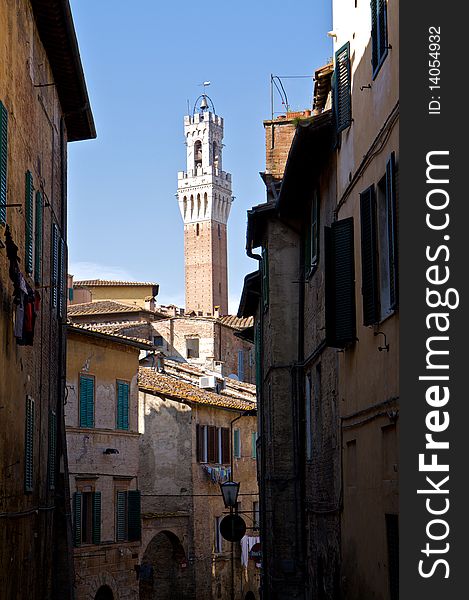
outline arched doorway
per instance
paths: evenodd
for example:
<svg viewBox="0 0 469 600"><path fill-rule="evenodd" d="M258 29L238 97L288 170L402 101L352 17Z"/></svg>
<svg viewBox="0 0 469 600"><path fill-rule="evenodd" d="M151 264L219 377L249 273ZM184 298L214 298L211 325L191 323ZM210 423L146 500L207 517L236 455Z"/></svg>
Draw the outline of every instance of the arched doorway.
<svg viewBox="0 0 469 600"><path fill-rule="evenodd" d="M254 593L251 591L249 591L246 595L244 600L256 600Z"/></svg>
<svg viewBox="0 0 469 600"><path fill-rule="evenodd" d="M110 587L106 585L104 585L99 588L95 596L95 600L114 600L114 596L112 591Z"/></svg>
<svg viewBox="0 0 469 600"><path fill-rule="evenodd" d="M145 551L140 569L139 584L139 594L140 600L184 600L187 596L189 581L189 567L183 547L178 537L170 531L162 531L153 537Z"/></svg>

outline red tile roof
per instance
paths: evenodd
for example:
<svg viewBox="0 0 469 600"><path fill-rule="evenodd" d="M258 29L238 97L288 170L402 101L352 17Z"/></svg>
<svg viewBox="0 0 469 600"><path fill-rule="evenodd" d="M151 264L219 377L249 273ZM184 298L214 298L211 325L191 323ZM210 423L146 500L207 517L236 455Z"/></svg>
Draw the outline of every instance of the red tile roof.
<svg viewBox="0 0 469 600"><path fill-rule="evenodd" d="M80 287L81 286L99 287L100 286L107 287L111 286L114 287L118 286L141 287L151 287L159 285L153 282L147 282L125 281L111 280L93 279L91 280L84 280L74 281L74 286Z"/></svg>

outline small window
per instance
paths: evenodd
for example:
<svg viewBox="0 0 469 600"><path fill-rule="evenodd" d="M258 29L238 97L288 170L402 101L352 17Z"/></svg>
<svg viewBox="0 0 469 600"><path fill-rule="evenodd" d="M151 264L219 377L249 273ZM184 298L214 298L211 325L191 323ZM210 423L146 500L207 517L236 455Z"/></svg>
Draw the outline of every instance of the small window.
<svg viewBox="0 0 469 600"><path fill-rule="evenodd" d="M238 350L238 361L237 369L238 377L239 381L244 381L244 351L242 350Z"/></svg>
<svg viewBox="0 0 469 600"><path fill-rule="evenodd" d="M115 537L116 541L139 541L141 538L141 496L139 490L117 490L115 497Z"/></svg>
<svg viewBox="0 0 469 600"><path fill-rule="evenodd" d="M221 236L221 227L219 223L217 226L218 237L220 240Z"/></svg>
<svg viewBox="0 0 469 600"><path fill-rule="evenodd" d="M387 55L388 49L387 15L386 0L371 0L372 24L372 30L371 34L372 42L372 61L373 79L376 76Z"/></svg>
<svg viewBox="0 0 469 600"><path fill-rule="evenodd" d="M33 195L34 192L32 172L26 170L25 179L25 265L26 271L30 276L33 272L34 258L33 246L34 238L34 218Z"/></svg>
<svg viewBox="0 0 469 600"><path fill-rule="evenodd" d="M26 396L25 428L24 459L24 486L25 492L33 492L33 465L34 443L35 413L34 401L30 396Z"/></svg>
<svg viewBox="0 0 469 600"><path fill-rule="evenodd" d="M199 358L199 338L187 338L186 341L186 357L189 358Z"/></svg>
<svg viewBox="0 0 469 600"><path fill-rule="evenodd" d="M164 341L163 336L159 335L153 337L153 342L154 346L159 347L163 347L164 345Z"/></svg>
<svg viewBox="0 0 469 600"><path fill-rule="evenodd" d="M214 547L215 553L219 553L223 552L223 538L220 531L220 525L223 518L222 516L215 518L215 524L214 530L215 528L215 534Z"/></svg>
<svg viewBox="0 0 469 600"><path fill-rule="evenodd" d="M6 206L7 202L7 177L8 155L8 111L0 100L0 223L5 225L7 218L7 210Z"/></svg>
<svg viewBox="0 0 469 600"><path fill-rule="evenodd" d="M305 241L305 272L306 276L310 275L312 271L317 265L319 253L319 202L317 193L315 191L311 204L307 223Z"/></svg>
<svg viewBox="0 0 469 600"><path fill-rule="evenodd" d="M199 224L198 222L196 225L196 236L199 236L200 229Z"/></svg>
<svg viewBox="0 0 469 600"><path fill-rule="evenodd" d="M129 429L129 393L130 387L128 382L121 381L117 381L117 408L116 429L127 430Z"/></svg>
<svg viewBox="0 0 469 600"><path fill-rule="evenodd" d="M73 499L74 525L74 540L75 546L79 546L83 544L101 544L101 492L90 491L74 492Z"/></svg>
<svg viewBox="0 0 469 600"><path fill-rule="evenodd" d="M48 479L49 489L55 489L56 463L57 441L57 418L55 410L50 410L49 417L48 446Z"/></svg>
<svg viewBox="0 0 469 600"><path fill-rule="evenodd" d="M202 166L202 144L200 140L197 140L194 145L194 168L196 169Z"/></svg>

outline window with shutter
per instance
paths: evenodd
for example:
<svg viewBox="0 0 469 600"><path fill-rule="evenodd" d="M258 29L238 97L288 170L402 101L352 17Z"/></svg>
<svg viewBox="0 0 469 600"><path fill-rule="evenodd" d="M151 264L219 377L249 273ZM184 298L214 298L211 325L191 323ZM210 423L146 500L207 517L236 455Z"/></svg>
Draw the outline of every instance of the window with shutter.
<svg viewBox="0 0 469 600"><path fill-rule="evenodd" d="M261 374L262 365L261 362L261 342L262 344L261 335L261 327L259 321L255 327L255 338L254 342L255 346L255 359L256 381L256 386L257 392L259 395L261 388L262 377Z"/></svg>
<svg viewBox="0 0 469 600"><path fill-rule="evenodd" d="M351 110L351 80L350 57L350 45L348 42L335 53L335 72L334 109L338 133L350 126L352 121Z"/></svg>
<svg viewBox="0 0 469 600"><path fill-rule="evenodd" d="M117 381L117 422L116 427L117 429L128 430L129 428L129 382Z"/></svg>
<svg viewBox="0 0 469 600"><path fill-rule="evenodd" d="M74 545L77 547L81 545L82 541L82 496L81 492L75 492L73 495L73 533Z"/></svg>
<svg viewBox="0 0 469 600"><path fill-rule="evenodd" d="M48 454L48 483L51 490L55 489L56 460L57 444L56 442L57 438L57 419L55 410L50 410L49 417Z"/></svg>
<svg viewBox="0 0 469 600"><path fill-rule="evenodd" d="M217 457L218 443L217 428L213 426L207 426L208 446L208 463L216 463L218 456Z"/></svg>
<svg viewBox="0 0 469 600"><path fill-rule="evenodd" d="M325 258L326 326L326 338L328 346L341 348L356 341L355 290L354 240L353 218L347 218L333 223L331 227L324 227L326 254Z"/></svg>
<svg viewBox="0 0 469 600"><path fill-rule="evenodd" d="M51 271L51 300L53 308L57 308L58 298L58 292L57 288L58 284L58 273L59 237L57 224L53 223L52 228L52 243L51 256L52 260Z"/></svg>
<svg viewBox="0 0 469 600"><path fill-rule="evenodd" d="M27 171L25 175L25 267L28 274L33 274L33 180L31 171Z"/></svg>
<svg viewBox="0 0 469 600"><path fill-rule="evenodd" d="M34 269L34 276L35 284L38 285L42 282L42 264L43 242L43 199L41 191L37 191L36 194L35 227L35 239L34 260L35 264Z"/></svg>
<svg viewBox="0 0 469 600"><path fill-rule="evenodd" d="M269 302L269 271L268 252L267 248L263 248L262 251L261 272L262 274L262 290L263 308L267 309Z"/></svg>
<svg viewBox="0 0 469 600"><path fill-rule="evenodd" d="M377 223L376 222L376 202L374 185L360 194L361 241L362 283L363 313L363 321L364 325L372 325L378 322L380 317L378 271Z"/></svg>
<svg viewBox="0 0 469 600"><path fill-rule="evenodd" d="M310 276L317 265L319 252L319 199L316 191L315 191L312 200L308 217L306 224L305 241L305 275L306 277Z"/></svg>
<svg viewBox="0 0 469 600"><path fill-rule="evenodd" d="M64 315L65 299L65 290L66 268L66 252L65 243L62 237L59 240L59 254L58 277L57 287L58 299L58 316L61 317Z"/></svg>
<svg viewBox="0 0 469 600"><path fill-rule="evenodd" d="M236 458L240 458L241 456L241 447L240 430L236 428L233 432L233 447L234 457Z"/></svg>
<svg viewBox="0 0 469 600"><path fill-rule="evenodd" d="M238 350L238 367L237 365L238 377L239 381L244 381L244 354L243 350Z"/></svg>
<svg viewBox="0 0 469 600"><path fill-rule="evenodd" d="M8 111L0 100L0 224L6 224L7 211L6 207L7 201L7 175L8 153Z"/></svg>
<svg viewBox="0 0 469 600"><path fill-rule="evenodd" d="M398 305L398 245L397 234L398 230L397 209L397 187L395 153L392 152L386 166L386 195L388 236L389 250L389 267L390 289L390 306L391 310L395 310Z"/></svg>
<svg viewBox="0 0 469 600"><path fill-rule="evenodd" d="M251 457L255 459L256 457L257 459L257 432L253 432L251 435Z"/></svg>
<svg viewBox="0 0 469 600"><path fill-rule="evenodd" d="M25 443L24 448L25 452L24 457L24 484L25 492L33 492L33 463L34 441L34 401L29 395L26 398L25 425Z"/></svg>
<svg viewBox="0 0 469 600"><path fill-rule="evenodd" d="M127 503L127 491L117 491L116 496L116 541L123 541L127 539L127 514L128 510Z"/></svg>
<svg viewBox="0 0 469 600"><path fill-rule="evenodd" d="M90 376L80 375L79 393L80 393L79 419L80 427L94 427L94 377Z"/></svg>
<svg viewBox="0 0 469 600"><path fill-rule="evenodd" d="M386 0L371 0L372 29L371 33L372 43L372 63L373 79L376 76L387 55L388 49L387 16L387 4Z"/></svg>
<svg viewBox="0 0 469 600"><path fill-rule="evenodd" d="M196 434L197 436L197 458L198 462L206 463L208 460L208 427L204 425L197 424Z"/></svg>
<svg viewBox="0 0 469 600"><path fill-rule="evenodd" d="M221 451L222 449L221 462L223 464L230 464L231 460L230 455L230 432L229 428L221 428Z"/></svg>
<svg viewBox="0 0 469 600"><path fill-rule="evenodd" d="M101 544L101 492L92 492L92 544Z"/></svg>
<svg viewBox="0 0 469 600"><path fill-rule="evenodd" d="M139 490L131 490L127 492L128 496L128 541L141 541L141 495Z"/></svg>

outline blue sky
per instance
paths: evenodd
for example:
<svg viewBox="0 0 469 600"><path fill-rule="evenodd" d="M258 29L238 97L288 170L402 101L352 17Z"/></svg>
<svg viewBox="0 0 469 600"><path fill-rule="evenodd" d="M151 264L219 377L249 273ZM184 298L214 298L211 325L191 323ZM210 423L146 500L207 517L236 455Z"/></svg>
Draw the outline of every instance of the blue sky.
<svg viewBox="0 0 469 600"><path fill-rule="evenodd" d="M228 253L230 312L236 311L245 274L255 269L257 265L245 256L246 210L265 200L265 192L258 173L264 169L265 156L263 120L270 117L270 74L282 76L310 75L332 56L332 44L326 33L331 29L331 2L295 0L291 3L264 0L211 3L139 0L130 4L122 0L70 0L98 136L97 140L69 144L69 218L68 223L70 272L78 279L96 277L154 281L160 284L159 303L184 305L183 227L175 196L178 170L185 170L183 118L202 90L201 83L210 79L209 93L217 113L225 119L223 168L232 174L234 201L228 225ZM283 79L292 110L309 108L313 85L310 79ZM275 110L280 111L282 107L277 95Z"/></svg>

